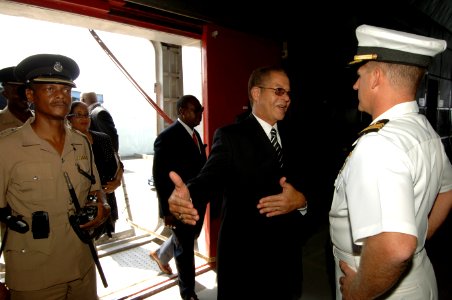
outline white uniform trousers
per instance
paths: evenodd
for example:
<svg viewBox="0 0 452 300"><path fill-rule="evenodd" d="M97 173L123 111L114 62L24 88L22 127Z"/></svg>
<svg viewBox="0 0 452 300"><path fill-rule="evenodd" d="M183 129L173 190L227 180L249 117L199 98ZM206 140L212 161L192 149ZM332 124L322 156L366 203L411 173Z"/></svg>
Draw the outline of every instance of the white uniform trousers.
<svg viewBox="0 0 452 300"><path fill-rule="evenodd" d="M409 268L393 290L383 299L392 300L437 300L438 296L437 283L433 267L424 248L423 249L414 255L411 266ZM347 253L333 246L333 251L335 262L335 268L336 300L342 300L342 295L340 289L339 278L344 275L339 266L339 260L346 262L352 269L357 270L360 260L360 256Z"/></svg>

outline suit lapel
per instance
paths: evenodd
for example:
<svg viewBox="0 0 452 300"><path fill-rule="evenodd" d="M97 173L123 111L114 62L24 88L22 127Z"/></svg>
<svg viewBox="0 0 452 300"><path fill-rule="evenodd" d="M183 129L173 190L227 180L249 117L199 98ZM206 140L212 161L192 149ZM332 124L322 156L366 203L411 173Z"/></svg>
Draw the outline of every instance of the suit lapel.
<svg viewBox="0 0 452 300"><path fill-rule="evenodd" d="M265 155L270 156L276 160L276 154L275 150L270 141L270 140L264 130L252 113L251 116L247 119L251 121L249 123L250 137L255 140L254 141L255 144L258 145L258 149L262 149L259 151L264 151Z"/></svg>
<svg viewBox="0 0 452 300"><path fill-rule="evenodd" d="M203 143L199 133L198 133L195 128L194 130L195 134L198 140L200 152L202 157L205 159L206 159L206 145Z"/></svg>
<svg viewBox="0 0 452 300"><path fill-rule="evenodd" d="M201 155L203 160L206 160L206 156L205 147L203 147L203 144L200 136L198 132L195 130L194 131L198 139L199 144L201 151L200 153L198 146L194 143L194 142L192 138L183 125L178 121L176 121L174 125L174 126L178 128L178 132L180 136L181 141L183 141L188 145L195 151Z"/></svg>

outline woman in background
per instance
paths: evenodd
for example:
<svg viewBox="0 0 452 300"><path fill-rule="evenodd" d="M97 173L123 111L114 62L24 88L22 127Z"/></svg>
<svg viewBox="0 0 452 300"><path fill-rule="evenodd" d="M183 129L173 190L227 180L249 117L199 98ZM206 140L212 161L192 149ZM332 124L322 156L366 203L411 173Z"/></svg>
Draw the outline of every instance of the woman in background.
<svg viewBox="0 0 452 300"><path fill-rule="evenodd" d="M110 219L105 222L105 226L96 235L96 239L105 233L111 238L114 231L115 233L115 223L118 218L118 211L116 199L114 191L120 186L123 174L123 165L113 147L112 141L108 135L104 133L90 130L90 118L87 105L82 102L76 101L71 104L71 108L67 118L70 126L84 134L89 141L92 147L95 163L98 170L102 186L103 189L107 197L108 202L111 207L111 212Z"/></svg>

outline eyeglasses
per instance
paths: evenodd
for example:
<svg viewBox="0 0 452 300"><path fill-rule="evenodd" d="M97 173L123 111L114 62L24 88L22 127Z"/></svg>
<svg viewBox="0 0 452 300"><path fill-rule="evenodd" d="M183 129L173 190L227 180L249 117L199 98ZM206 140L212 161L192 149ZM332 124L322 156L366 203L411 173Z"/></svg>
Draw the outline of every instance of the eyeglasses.
<svg viewBox="0 0 452 300"><path fill-rule="evenodd" d="M88 114L68 114L67 117L72 117L80 119L84 118L88 118L91 116Z"/></svg>
<svg viewBox="0 0 452 300"><path fill-rule="evenodd" d="M274 91L275 95L280 96L282 96L286 94L290 97L290 91L285 90L284 88L273 88L258 86L258 88L265 89L270 89Z"/></svg>

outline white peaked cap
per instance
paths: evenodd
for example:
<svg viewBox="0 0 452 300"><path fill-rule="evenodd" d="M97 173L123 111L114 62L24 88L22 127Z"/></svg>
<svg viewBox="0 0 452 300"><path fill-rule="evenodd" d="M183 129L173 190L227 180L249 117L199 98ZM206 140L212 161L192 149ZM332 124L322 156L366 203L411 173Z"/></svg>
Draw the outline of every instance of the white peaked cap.
<svg viewBox="0 0 452 300"><path fill-rule="evenodd" d="M428 67L434 56L442 52L446 49L447 45L446 41L419 35L378 27L367 25L360 25L356 30L356 36L358 40L358 51L353 60L350 64L366 62L370 60L401 64L414 65L422 67Z"/></svg>

